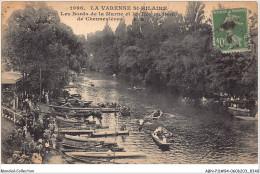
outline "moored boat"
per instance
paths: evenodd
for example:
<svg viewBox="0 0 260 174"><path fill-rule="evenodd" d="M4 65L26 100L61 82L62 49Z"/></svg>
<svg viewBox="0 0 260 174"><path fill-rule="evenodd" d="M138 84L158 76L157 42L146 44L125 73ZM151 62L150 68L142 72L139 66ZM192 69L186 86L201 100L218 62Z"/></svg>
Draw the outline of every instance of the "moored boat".
<svg viewBox="0 0 260 174"><path fill-rule="evenodd" d="M101 139L103 140L96 138L92 138L88 136L74 136L65 134L65 138L69 140L77 141L82 142L90 142L101 143L114 144L116 143L112 140L106 139Z"/></svg>
<svg viewBox="0 0 260 174"><path fill-rule="evenodd" d="M77 141L88 142L92 141L90 142L100 142L100 140L86 137L80 136L74 136L65 134L65 138L67 139Z"/></svg>
<svg viewBox="0 0 260 174"><path fill-rule="evenodd" d="M94 108L96 107L91 108L87 108L71 107L66 107L62 106L48 105L51 107L55 109L64 110L74 110L78 112L82 112L93 111L99 111L103 113L110 113L119 112L119 109L117 108L96 108L98 107Z"/></svg>
<svg viewBox="0 0 260 174"><path fill-rule="evenodd" d="M57 132L62 133L92 133L95 131L91 130L83 130L85 129L80 130L76 129L78 130L72 129L59 129L59 131Z"/></svg>
<svg viewBox="0 0 260 174"><path fill-rule="evenodd" d="M107 152L65 152L65 154L69 156L79 157L83 157L100 158L132 158L145 157L146 155L144 153L140 152L115 152L109 151Z"/></svg>
<svg viewBox="0 0 260 174"><path fill-rule="evenodd" d="M79 146L74 144L62 143L61 144L62 146L66 148L73 149L84 149L84 146Z"/></svg>
<svg viewBox="0 0 260 174"><path fill-rule="evenodd" d="M99 146L94 146L82 148L62 148L61 151L66 152L105 152L109 150L113 151L114 152L120 152L124 151L124 148L121 148L116 145L117 146L109 147L105 147L101 145ZM65 145L64 147L66 147Z"/></svg>
<svg viewBox="0 0 260 174"><path fill-rule="evenodd" d="M257 121L258 119L258 117L254 117L244 116L236 116L234 117L241 120L252 121Z"/></svg>
<svg viewBox="0 0 260 174"><path fill-rule="evenodd" d="M64 89L76 88L77 87L73 84L69 84L69 85L64 86Z"/></svg>
<svg viewBox="0 0 260 174"><path fill-rule="evenodd" d="M243 112L248 113L251 111L249 109L245 109L233 107L228 107L229 110Z"/></svg>
<svg viewBox="0 0 260 174"><path fill-rule="evenodd" d="M78 99L81 99L82 98L80 94L70 94L70 97Z"/></svg>
<svg viewBox="0 0 260 174"><path fill-rule="evenodd" d="M130 116L131 112L130 114L130 108L129 108L125 106L124 106L120 108L120 112L122 116Z"/></svg>
<svg viewBox="0 0 260 174"><path fill-rule="evenodd" d="M84 121L85 120L81 120L73 118L67 118L56 116L56 119L66 122L73 123L83 123Z"/></svg>
<svg viewBox="0 0 260 174"><path fill-rule="evenodd" d="M158 119L162 116L163 112L159 109L155 111L149 116L153 118L151 119Z"/></svg>
<svg viewBox="0 0 260 174"><path fill-rule="evenodd" d="M117 135L128 135L129 134L129 130L117 131L109 131L111 130L108 131L94 132L92 134L93 137L108 136Z"/></svg>

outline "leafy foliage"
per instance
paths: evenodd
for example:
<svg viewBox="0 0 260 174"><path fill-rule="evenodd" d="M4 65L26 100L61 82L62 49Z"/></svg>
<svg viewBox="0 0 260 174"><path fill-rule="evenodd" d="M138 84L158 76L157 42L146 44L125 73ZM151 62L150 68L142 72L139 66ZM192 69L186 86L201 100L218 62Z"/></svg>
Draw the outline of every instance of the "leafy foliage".
<svg viewBox="0 0 260 174"><path fill-rule="evenodd" d="M212 23L211 19L205 19L204 11L205 5L203 2L188 2L186 13L184 17L176 12L168 12L172 15L161 16L155 15L142 10L133 20L131 25L126 26L124 19L119 23L114 36L107 23L103 31L91 35L88 39L88 49L92 52L96 54L92 61L97 61L96 65L100 68L106 71L106 66L113 67L117 66L118 73L125 74L133 80L160 86L166 86L177 89L181 89L191 97L212 96L216 93L226 93L235 97L257 98L257 30L256 25L258 17L250 12L249 21L251 44L252 52L223 54L214 48L212 34ZM226 8L219 4L217 8ZM110 55L117 56L112 59L109 57ZM97 62L103 62L102 66ZM141 16L142 12L147 15ZM114 44L112 49L110 44ZM103 43L110 43L105 45Z"/></svg>
<svg viewBox="0 0 260 174"><path fill-rule="evenodd" d="M6 45L4 48L3 52L13 66L13 68L31 75L32 84L33 84L32 88L39 88L39 83L33 80L39 78L39 69L41 69L43 73L42 75L43 79L43 88L52 89L59 87L67 77L68 68L79 72L81 67L86 65L87 52L84 50L85 38L80 38L74 34L71 28L65 24L61 23L57 12L44 4L40 5L42 6L27 5L24 10L18 10L13 12L8 21L8 24L5 29L4 41Z"/></svg>

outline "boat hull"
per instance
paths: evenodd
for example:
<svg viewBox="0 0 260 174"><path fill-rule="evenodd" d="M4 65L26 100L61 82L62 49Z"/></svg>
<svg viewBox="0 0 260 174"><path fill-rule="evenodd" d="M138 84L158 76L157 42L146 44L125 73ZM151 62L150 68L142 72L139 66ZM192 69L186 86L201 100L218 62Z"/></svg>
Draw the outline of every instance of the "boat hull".
<svg viewBox="0 0 260 174"><path fill-rule="evenodd" d="M160 109L160 115L159 116L155 116L153 115L157 112L156 111L151 114L151 116L153 120L157 120L158 119L162 116L163 113Z"/></svg>
<svg viewBox="0 0 260 174"><path fill-rule="evenodd" d="M236 116L234 117L240 120L253 121L257 121L258 119L254 117L238 116Z"/></svg>
<svg viewBox="0 0 260 174"><path fill-rule="evenodd" d="M94 132L93 130L81 130L67 129L62 129L57 132L62 133L90 133L90 134Z"/></svg>
<svg viewBox="0 0 260 174"><path fill-rule="evenodd" d="M152 131L151 134L151 135L156 144L161 147L168 148L170 148L168 147L172 144L170 143L166 143L164 142L158 138L157 139L157 135L156 137Z"/></svg>
<svg viewBox="0 0 260 174"><path fill-rule="evenodd" d="M104 136L104 137L108 136L119 135L128 135L129 133L129 131L127 130L123 131L109 131L99 132L95 132L92 134L94 138L95 137L100 137Z"/></svg>
<svg viewBox="0 0 260 174"><path fill-rule="evenodd" d="M66 107L60 106L48 105L51 107L55 109L68 110L74 110L78 112L82 112L93 111L99 111L103 113L110 113L119 112L119 109L117 108L94 108L96 107L92 108L94 107L90 108L86 108L70 107Z"/></svg>
<svg viewBox="0 0 260 174"><path fill-rule="evenodd" d="M101 142L99 140L91 138L86 137L74 136L69 135L65 134L65 138L71 140L85 142Z"/></svg>
<svg viewBox="0 0 260 174"><path fill-rule="evenodd" d="M66 155L71 156L78 157L82 157L99 158L134 158L143 157L147 156L143 153L137 152L65 152Z"/></svg>
<svg viewBox="0 0 260 174"><path fill-rule="evenodd" d="M98 143L114 144L116 143L112 140L104 139L101 140L97 138L91 138L84 136L73 136L65 134L65 138L69 140L77 141L82 142Z"/></svg>
<svg viewBox="0 0 260 174"><path fill-rule="evenodd" d="M78 120L67 119L62 117L56 116L56 119L60 120L64 122L73 123L84 123L84 121Z"/></svg>

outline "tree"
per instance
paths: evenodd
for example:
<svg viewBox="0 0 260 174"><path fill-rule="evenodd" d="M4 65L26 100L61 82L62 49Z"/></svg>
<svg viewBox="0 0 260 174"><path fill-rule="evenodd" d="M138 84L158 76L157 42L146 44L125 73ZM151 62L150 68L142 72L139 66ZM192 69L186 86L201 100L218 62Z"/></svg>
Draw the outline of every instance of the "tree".
<svg viewBox="0 0 260 174"><path fill-rule="evenodd" d="M115 31L115 39L114 46L117 51L117 55L119 58L122 54L125 48L128 47L127 38L127 27L125 23L125 19L121 20L118 26Z"/></svg>
<svg viewBox="0 0 260 174"><path fill-rule="evenodd" d="M204 14L205 3L204 3L200 1L189 1L186 9L186 13L185 20L188 30L193 30L197 31L199 28L199 26L202 22L205 17Z"/></svg>
<svg viewBox="0 0 260 174"><path fill-rule="evenodd" d="M202 2L188 2L186 9L186 15L183 16L177 12L167 12L172 15L163 16L142 10L134 16L131 24L126 26L124 19L119 24L114 35L107 24L105 29L88 37L88 46L95 56L92 60L93 64L103 68L108 67L112 69L117 66L117 72L128 77L137 82L143 82L159 86L166 86L170 88L179 89L191 97L198 98L203 96L210 97L219 92L244 97L256 98L257 94L257 19L256 14L249 14L249 23L252 52L223 54L213 46L212 20L205 18L204 14L205 4ZM224 8L221 4L218 8Z"/></svg>
<svg viewBox="0 0 260 174"><path fill-rule="evenodd" d="M77 40L77 36L73 32L71 28L65 24L61 23L57 12L42 2L41 5L34 4L26 6L24 10L18 10L13 12L8 21L8 24L5 29L4 41L6 46L3 51L5 56L9 59L13 67L31 76L31 79L39 79L40 70L46 74L42 74L43 80L42 86L51 89L58 87L57 84L62 85L64 82L64 76L69 67L76 69L78 69L77 65L73 64L70 58L78 60L79 55L83 53L81 45ZM33 88L39 88L39 83L31 82Z"/></svg>

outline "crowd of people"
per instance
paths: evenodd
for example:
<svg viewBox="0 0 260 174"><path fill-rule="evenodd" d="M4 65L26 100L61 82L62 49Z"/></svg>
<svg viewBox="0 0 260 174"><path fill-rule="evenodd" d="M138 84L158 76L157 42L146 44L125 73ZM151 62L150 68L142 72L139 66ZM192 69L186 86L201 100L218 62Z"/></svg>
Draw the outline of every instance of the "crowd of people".
<svg viewBox="0 0 260 174"><path fill-rule="evenodd" d="M10 120L13 120L17 127L17 129L13 129L11 134L7 137L5 142L3 142L4 147L8 157L7 163L20 164L24 164L28 163L39 164L44 160L44 156L52 150L56 150L59 146L57 145L58 133L57 135L58 127L55 118L48 114L43 115L39 106L39 102L33 94L25 99L18 102L18 107L15 112L8 109L3 109L3 113L6 118L10 118ZM48 94L40 100L47 104L50 104L50 100ZM17 115L14 118L14 113ZM8 105L2 104L8 107L9 109Z"/></svg>
<svg viewBox="0 0 260 174"><path fill-rule="evenodd" d="M30 124L26 125L26 122L22 121L18 125L18 130L14 129L5 142L5 146L8 150L8 155L13 157L11 160L9 159L8 163L15 163L13 164L22 163L36 163L34 164L42 163L43 157L44 159L45 154L51 152L49 151L57 149L57 137L58 139L57 128L58 130L54 117L53 119L49 116L45 115L42 120L37 120L34 126Z"/></svg>

